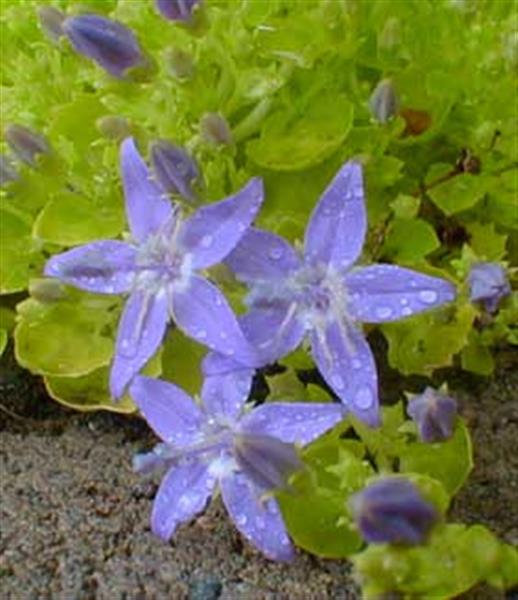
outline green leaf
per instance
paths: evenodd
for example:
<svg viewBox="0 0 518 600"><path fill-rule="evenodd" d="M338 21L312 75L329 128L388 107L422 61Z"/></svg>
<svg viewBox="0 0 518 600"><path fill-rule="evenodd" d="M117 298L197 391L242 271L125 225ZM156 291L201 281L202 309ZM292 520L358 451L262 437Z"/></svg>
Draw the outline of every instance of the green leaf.
<svg viewBox="0 0 518 600"><path fill-rule="evenodd" d="M451 307L415 316L397 323L389 323L382 325L382 330L389 343L389 364L404 374L417 374L430 375L434 369L450 365L455 354L461 350L466 344L476 312L475 308L468 303L455 308Z"/></svg>
<svg viewBox="0 0 518 600"><path fill-rule="evenodd" d="M100 239L116 237L122 230L124 226L124 219L121 206L114 206L109 203L98 208L89 200L79 195L68 192L64 192L48 203L35 221L33 235L38 238L57 244L67 246L77 245Z"/></svg>
<svg viewBox="0 0 518 600"><path fill-rule="evenodd" d="M463 369L484 376L488 376L493 373L495 365L490 349L484 344L480 335L476 331L472 331L469 336L468 343L463 349L461 353L461 364Z"/></svg>
<svg viewBox="0 0 518 600"><path fill-rule="evenodd" d="M487 190L488 186L488 181L482 176L474 176L468 173L464 173L448 180L440 184L428 191L428 194L435 204L448 215L454 214L463 211L472 207L483 197Z"/></svg>
<svg viewBox="0 0 518 600"><path fill-rule="evenodd" d="M290 401L301 402L306 399L306 389L303 383L298 378L295 371L292 369L288 369L283 373L266 378L270 392L268 397L268 401Z"/></svg>
<svg viewBox="0 0 518 600"><path fill-rule="evenodd" d="M445 600L462 594L478 583L487 580L498 584L505 583L509 585L515 580L517 570L510 571L517 563L508 546L499 543L495 536L485 528L477 525L470 527L456 523L435 528L427 545L411 547L379 545L372 545L352 559L358 574L363 583L363 594L368 598L373 598L388 592L399 592L406 597Z"/></svg>
<svg viewBox="0 0 518 600"><path fill-rule="evenodd" d="M326 436L311 445L304 453L304 461L307 466L307 470L294 476L292 483L292 491L281 492L277 495L288 531L297 545L305 550L321 556L332 558L340 558L348 556L358 550L362 543L346 507L348 495L357 491L363 487L367 478L372 475L372 468L357 456L357 442L349 442Z"/></svg>
<svg viewBox="0 0 518 600"><path fill-rule="evenodd" d="M390 226L385 239L383 250L385 256L394 262L399 262L407 264L413 264L421 262L423 258L438 248L440 244L434 229L429 223L420 219L410 218L396 218Z"/></svg>
<svg viewBox="0 0 518 600"><path fill-rule="evenodd" d="M8 339L8 335L7 331L3 328L0 328L0 358L3 353L7 345Z"/></svg>
<svg viewBox="0 0 518 600"><path fill-rule="evenodd" d="M28 220L23 216L2 207L0 211L0 237L1 241L0 262L0 294L13 293L27 288L29 278L39 271L43 262L38 243L32 239Z"/></svg>
<svg viewBox="0 0 518 600"><path fill-rule="evenodd" d="M53 303L42 303L30 298L17 305L19 320L14 333L16 358L21 365L38 374L61 376L78 376L87 374L96 369L109 363L113 350L113 338L120 300L117 298L70 291L67 299Z"/></svg>
<svg viewBox="0 0 518 600"><path fill-rule="evenodd" d="M353 108L345 97L329 96L323 95L309 107L303 118L288 118L284 112L274 114L267 121L258 140L253 140L247 144L247 154L252 161L263 168L281 171L299 171L320 163L332 155L343 142L352 124Z"/></svg>
<svg viewBox="0 0 518 600"><path fill-rule="evenodd" d="M400 468L402 472L415 473L427 475L441 482L450 495L455 495L467 479L473 467L473 456L471 440L467 429L463 421L459 419L452 437L447 441L436 443L425 443L417 441L408 445L400 454Z"/></svg>
<svg viewBox="0 0 518 600"><path fill-rule="evenodd" d="M168 333L163 346L163 355L162 359L163 367L163 377L179 386L193 396L199 394L201 389L202 384L201 361L206 353L206 348L183 335L178 329L173 329Z"/></svg>
<svg viewBox="0 0 518 600"><path fill-rule="evenodd" d="M470 235L470 246L480 260L491 261L497 261L501 259L505 256L506 250L507 235L498 233L495 229L494 223L484 224L476 222L466 225Z"/></svg>

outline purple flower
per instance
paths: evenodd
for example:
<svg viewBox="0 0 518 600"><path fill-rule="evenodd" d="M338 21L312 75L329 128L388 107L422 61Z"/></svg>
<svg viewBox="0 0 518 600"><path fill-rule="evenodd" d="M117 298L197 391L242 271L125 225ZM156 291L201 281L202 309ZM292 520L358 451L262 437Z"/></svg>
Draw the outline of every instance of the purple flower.
<svg viewBox="0 0 518 600"><path fill-rule="evenodd" d="M93 60L112 75L118 78L123 78L128 70L144 63L144 57L135 36L131 30L119 22L94 14L87 14L68 18L62 23L63 30L73 45L77 52Z"/></svg>
<svg viewBox="0 0 518 600"><path fill-rule="evenodd" d="M369 485L362 491L352 496L350 502L351 511L363 538L370 543L418 544L423 542L431 528L439 517L433 505L423 499L418 489L409 481L400 477L379 480Z"/></svg>
<svg viewBox="0 0 518 600"><path fill-rule="evenodd" d="M201 408L181 389L170 383L141 376L135 377L129 392L152 428L163 441L149 454L137 455L134 465L138 470L148 472L158 467L167 470L154 502L151 520L152 531L164 540L170 539L179 525L190 520L204 509L214 491L216 484L220 486L224 504L239 531L264 554L273 560L290 560L293 556L293 550L277 502L270 492L287 485L289 475L302 466L295 444L305 446L344 418L344 407L330 403L268 403L248 412L243 411L250 390L253 371L247 368L225 375L206 378L201 392L202 404Z"/></svg>
<svg viewBox="0 0 518 600"><path fill-rule="evenodd" d="M397 114L399 107L399 101L393 84L390 79L385 79L380 81L369 98L369 107L373 115L379 122L384 124Z"/></svg>
<svg viewBox="0 0 518 600"><path fill-rule="evenodd" d="M200 0L156 0L155 2L157 9L164 18L174 21L181 21L187 23L191 23L193 16L193 12L196 6L200 4Z"/></svg>
<svg viewBox="0 0 518 600"><path fill-rule="evenodd" d="M52 6L40 6L37 11L41 27L45 33L54 43L58 43L60 39L64 34L62 27L63 22L66 18L63 12Z"/></svg>
<svg viewBox="0 0 518 600"><path fill-rule="evenodd" d="M196 196L192 186L200 179L200 172L198 166L192 157L183 149L165 140L158 140L152 142L150 150L152 166L154 172L158 180L162 186L167 192L180 195L187 200L192 202L196 200Z"/></svg>
<svg viewBox="0 0 518 600"><path fill-rule="evenodd" d="M376 366L369 347L359 326L361 322L380 323L400 319L440 305L455 298L455 288L448 281L389 264L379 264L362 267L352 267L362 251L367 225L361 165L349 161L340 170L325 192L314 210L306 231L303 255L299 255L285 240L271 233L251 228L225 261L240 280L248 284L250 291L247 301L251 309L242 319L243 330L262 354L264 364L277 359L296 349L305 337L309 336L313 357L325 380L350 410L365 422L373 426L379 424L379 414ZM206 363L206 373L211 371Z"/></svg>
<svg viewBox="0 0 518 600"><path fill-rule="evenodd" d="M166 330L167 323L172 319L185 334L227 356L235 356L251 365L255 353L243 335L234 313L218 288L196 272L220 262L236 245L257 213L263 198L262 180L253 178L237 193L220 202L204 206L187 219L182 219L179 210L164 197L164 191L152 178L132 139L128 137L121 146L121 168L126 201L126 211L132 241L101 240L75 248L51 258L45 268L45 274L85 290L105 294L130 294L119 324L110 382L112 395L118 399L132 378L159 348Z"/></svg>
<svg viewBox="0 0 518 600"><path fill-rule="evenodd" d="M431 388L427 387L423 394L413 396L408 404L407 412L416 424L420 440L429 443L444 441L451 437L455 423L457 412L457 404L455 399Z"/></svg>
<svg viewBox="0 0 518 600"><path fill-rule="evenodd" d="M481 302L488 312L492 313L496 311L501 300L511 293L511 288L504 269L499 263L479 262L472 267L468 277L468 281L470 288L470 298L472 302Z"/></svg>

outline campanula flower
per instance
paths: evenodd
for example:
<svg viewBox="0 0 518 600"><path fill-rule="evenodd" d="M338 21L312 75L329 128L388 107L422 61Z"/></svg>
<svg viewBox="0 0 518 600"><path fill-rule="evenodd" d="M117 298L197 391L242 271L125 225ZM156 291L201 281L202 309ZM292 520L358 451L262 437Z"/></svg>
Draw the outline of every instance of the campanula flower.
<svg viewBox="0 0 518 600"><path fill-rule="evenodd" d="M151 143L150 152L152 167L155 175L159 182L166 191L173 194L178 194L187 200L192 202L196 200L196 196L193 187L200 179L200 172L197 164L193 158L183 149L165 140L158 140Z"/></svg>
<svg viewBox="0 0 518 600"><path fill-rule="evenodd" d="M204 206L188 218L183 218L178 207L172 206L159 184L153 180L132 139L128 137L121 146L121 169L126 202L126 210L131 236L131 241L108 240L96 241L67 251L51 258L46 264L45 274L87 291L105 294L130 294L120 320L110 380L111 394L118 399L130 381L158 349L164 337L168 322L172 320L187 335L227 356L236 356L253 362L254 351L244 337L236 318L223 294L198 272L219 262L235 247L255 216L263 200L263 187L260 178L253 178L238 192L222 201Z"/></svg>
<svg viewBox="0 0 518 600"><path fill-rule="evenodd" d="M49 153L50 147L45 137L29 128L18 124L11 124L6 127L4 134L7 143L14 154L18 159L32 167L37 167L37 160L39 155Z"/></svg>
<svg viewBox="0 0 518 600"><path fill-rule="evenodd" d="M156 0L155 4L160 14L165 18L169 20L190 23L193 18L193 13L197 5L200 5L200 0Z"/></svg>
<svg viewBox="0 0 518 600"><path fill-rule="evenodd" d="M438 518L437 512L433 505L424 499L416 486L409 481L401 477L393 477L379 480L369 485L360 492L352 496L350 500L350 506L353 516L363 538L369 543L418 544L423 542Z"/></svg>
<svg viewBox="0 0 518 600"><path fill-rule="evenodd" d="M489 313L495 313L501 300L511 293L511 288L504 269L499 263L481 262L476 264L472 267L468 277L468 281L470 288L470 298L472 302L481 302Z"/></svg>
<svg viewBox="0 0 518 600"><path fill-rule="evenodd" d="M117 21L96 14L85 14L65 19L63 23L63 30L77 52L93 60L112 75L118 78L123 78L128 70L143 64L145 60L137 39L130 29Z"/></svg>
<svg viewBox="0 0 518 600"><path fill-rule="evenodd" d="M433 389L428 386L423 393L412 397L408 403L407 412L408 414L416 424L419 437L423 442L438 442L446 440L450 438L454 428L457 412L457 404L454 398Z"/></svg>
<svg viewBox="0 0 518 600"><path fill-rule="evenodd" d="M379 414L376 366L370 349L360 327L361 322L380 323L397 320L441 305L454 299L456 290L448 281L389 264L380 264L354 267L363 247L367 224L361 165L349 161L340 170L323 195L314 210L306 230L302 257L282 237L254 228L249 229L225 262L250 289L247 301L251 311L241 319L243 329L262 354L264 364L276 360L297 348L305 337L309 337L313 357L325 380L350 410L366 423L374 426L379 423Z"/></svg>
<svg viewBox="0 0 518 600"><path fill-rule="evenodd" d="M251 387L253 370L243 369L225 375L210 377L205 380L201 392L201 407L181 389L170 383L138 375L130 387L130 394L149 424L162 441L153 452L137 456L133 462L137 470L145 472L160 468L166 471L154 502L151 519L151 530L164 540L170 539L179 525L189 521L204 509L215 490L216 484L220 487L224 504L236 526L247 539L271 560L290 560L293 556L293 549L284 524L278 504L271 491L288 486L288 477L302 466L296 445L305 446L343 419L345 409L338 403L267 403L247 412L243 409Z"/></svg>

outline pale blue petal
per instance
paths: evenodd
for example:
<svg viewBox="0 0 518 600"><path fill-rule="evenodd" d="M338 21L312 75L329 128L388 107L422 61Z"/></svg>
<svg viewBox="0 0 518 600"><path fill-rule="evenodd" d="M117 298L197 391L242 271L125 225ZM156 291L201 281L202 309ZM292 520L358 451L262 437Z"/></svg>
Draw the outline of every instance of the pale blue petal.
<svg viewBox="0 0 518 600"><path fill-rule="evenodd" d="M240 414L251 389L254 374L254 370L249 368L243 368L236 364L236 369L225 374L206 377L203 384L201 395L204 405L208 414L215 417L221 417L232 420L236 420Z"/></svg>

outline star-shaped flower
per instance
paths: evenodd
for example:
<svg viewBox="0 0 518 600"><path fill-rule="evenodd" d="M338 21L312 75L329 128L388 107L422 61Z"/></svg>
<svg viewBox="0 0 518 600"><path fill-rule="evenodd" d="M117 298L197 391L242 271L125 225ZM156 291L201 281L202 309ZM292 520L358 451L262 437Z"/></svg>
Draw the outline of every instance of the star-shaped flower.
<svg viewBox="0 0 518 600"><path fill-rule="evenodd" d="M511 287L505 271L502 265L492 262L481 262L473 265L468 276L468 281L470 289L470 298L472 302L481 302L487 311L495 314L502 299L511 294Z"/></svg>
<svg viewBox="0 0 518 600"><path fill-rule="evenodd" d="M163 441L153 452L135 457L134 465L138 471L149 471L157 467L165 467L167 471L155 499L150 524L154 533L165 540L170 539L179 525L190 520L203 510L218 484L226 507L237 528L249 541L272 560L290 560L294 554L276 499L268 492L286 486L289 475L302 466L295 445L306 445L341 421L345 415L343 405L330 403L268 403L246 413L244 404L251 387L253 370L243 369L225 375L209 377L205 381L201 392L202 406L198 406L182 389L170 383L137 375L130 388L130 394L151 427Z"/></svg>
<svg viewBox="0 0 518 600"><path fill-rule="evenodd" d="M221 262L236 245L256 215L263 198L262 181L258 178L251 179L240 191L224 200L203 207L186 219L182 219L179 210L168 201L164 191L152 178L132 139L128 138L121 146L121 167L126 203L126 211L132 239L128 242L116 240L96 241L70 250L51 258L46 265L45 274L87 291L106 294L130 294L119 324L114 360L109 381L112 396L119 398L130 381L158 349L163 339L168 322L172 320L187 335L227 356L234 356L252 365L255 354L242 332L233 312L220 290L196 272Z"/></svg>
<svg viewBox="0 0 518 600"><path fill-rule="evenodd" d="M238 245L225 261L240 280L248 284L250 291L247 301L251 311L242 318L241 324L248 337L262 353L264 363L276 360L294 350L308 335L314 359L325 380L350 410L366 423L374 426L379 423L379 414L376 367L371 351L359 326L360 322L379 323L397 320L454 300L455 287L448 281L389 264L379 264L354 267L363 247L367 226L367 222L361 166L354 162L346 162L326 190L314 210L306 231L302 257L283 239L271 233L252 228L248 230Z"/></svg>

